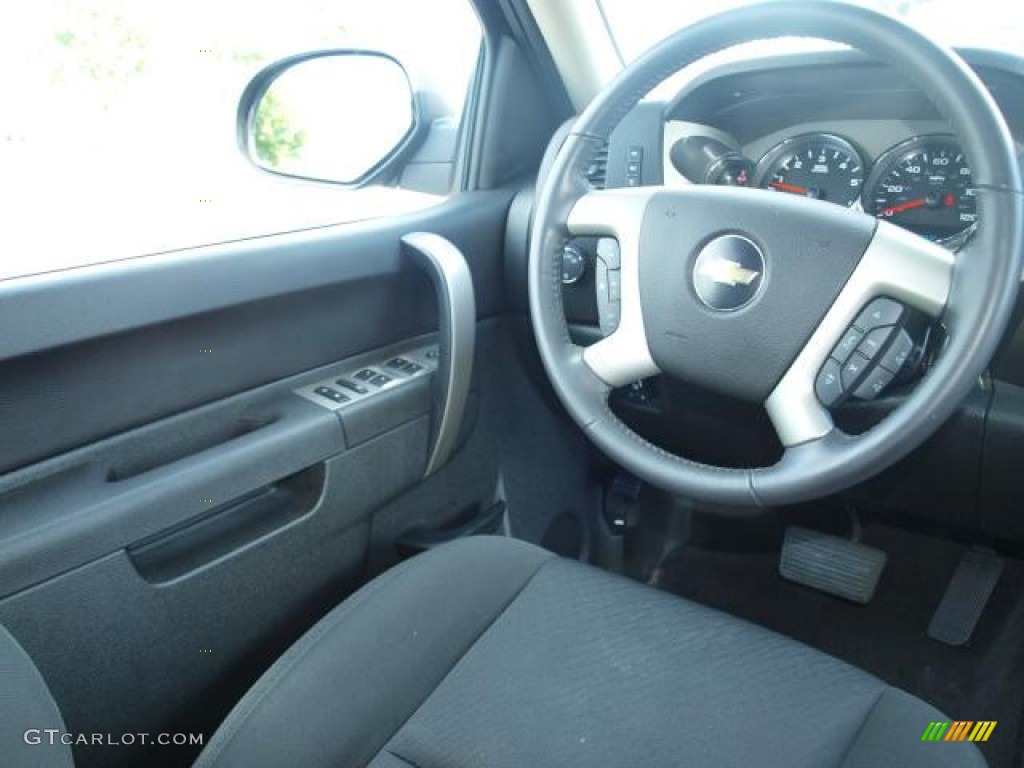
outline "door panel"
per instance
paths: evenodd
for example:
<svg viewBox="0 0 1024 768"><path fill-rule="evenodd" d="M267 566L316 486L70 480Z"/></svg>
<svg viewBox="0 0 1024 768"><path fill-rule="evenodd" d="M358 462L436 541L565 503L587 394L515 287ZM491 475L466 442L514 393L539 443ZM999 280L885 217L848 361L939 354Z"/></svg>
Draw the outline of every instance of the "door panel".
<svg viewBox="0 0 1024 768"><path fill-rule="evenodd" d="M400 237L414 230L437 232L459 246L471 269L481 329L491 327L502 310L501 247L510 192L462 194L431 211L383 223L328 228L171 256L86 269L50 278L0 284L0 313L17 331L4 337L0 373L0 565L0 620L27 649L53 690L70 731L77 733L210 733L232 705L279 652L363 580L374 511L421 484L432 439L432 374L425 374L336 413L296 394L294 390L438 342L435 287L401 249ZM78 766L181 765L199 748L135 745L74 747ZM496 486L493 471L471 478L477 466L450 466L430 478L437 488L476 488L469 500L483 502ZM429 496L421 518L433 523L452 512L443 494ZM477 415L471 408L461 440L471 440ZM474 382L470 403L479 403Z"/></svg>

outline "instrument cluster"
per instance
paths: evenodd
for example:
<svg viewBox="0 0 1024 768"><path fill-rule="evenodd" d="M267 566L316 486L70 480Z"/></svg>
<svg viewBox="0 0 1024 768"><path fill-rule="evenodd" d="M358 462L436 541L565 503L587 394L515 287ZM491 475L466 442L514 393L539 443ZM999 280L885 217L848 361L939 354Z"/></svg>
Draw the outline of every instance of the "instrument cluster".
<svg viewBox="0 0 1024 768"><path fill-rule="evenodd" d="M695 183L753 187L777 193L799 195L864 211L954 249L964 242L977 222L976 196L970 168L955 137L944 133L916 136L890 147L871 162L853 142L836 134L813 132L793 136L773 146L755 163L718 140L696 135L681 140L671 148L670 157L679 172Z"/></svg>

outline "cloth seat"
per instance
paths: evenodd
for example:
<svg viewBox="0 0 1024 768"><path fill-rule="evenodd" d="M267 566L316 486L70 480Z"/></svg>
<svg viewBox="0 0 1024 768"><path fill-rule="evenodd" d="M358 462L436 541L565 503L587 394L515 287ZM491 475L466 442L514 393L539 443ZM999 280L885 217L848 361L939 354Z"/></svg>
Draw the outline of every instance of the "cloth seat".
<svg viewBox="0 0 1024 768"><path fill-rule="evenodd" d="M377 578L326 616L274 664L236 706L199 757L197 765L206 768L269 766L404 768L510 768L628 766L760 766L764 767L985 766L974 744L920 741L929 722L948 719L933 707L857 669L789 639L724 614L509 539L478 537L455 542L415 558Z"/></svg>

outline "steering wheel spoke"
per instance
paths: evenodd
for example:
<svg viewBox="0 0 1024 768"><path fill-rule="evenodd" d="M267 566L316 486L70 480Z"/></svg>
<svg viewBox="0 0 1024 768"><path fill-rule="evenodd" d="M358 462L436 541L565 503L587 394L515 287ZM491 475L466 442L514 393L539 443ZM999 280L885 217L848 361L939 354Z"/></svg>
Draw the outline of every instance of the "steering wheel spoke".
<svg viewBox="0 0 1024 768"><path fill-rule="evenodd" d="M811 337L767 399L765 407L783 445L789 447L821 438L833 430L833 421L815 388L820 376L827 377L821 384L824 390L838 382L842 388L840 365L831 363L837 372L825 371L829 359L836 360L840 344L858 316L874 299L883 298L911 306L933 318L941 317L950 291L955 257L949 250L881 220L860 262Z"/></svg>
<svg viewBox="0 0 1024 768"><path fill-rule="evenodd" d="M618 387L661 372L652 357L647 340L641 305L639 270L639 254L640 234L646 208L654 193L649 187L628 189L592 191L582 196L573 207L567 219L567 226L571 234L578 236L600 236L614 238L618 247L614 249L599 249L598 259L602 260L601 271L605 278L598 281L597 290L607 292L598 304L602 311L611 314L611 321L604 317L602 323L613 325L614 329L609 335L584 350L582 359L592 371L609 386Z"/></svg>

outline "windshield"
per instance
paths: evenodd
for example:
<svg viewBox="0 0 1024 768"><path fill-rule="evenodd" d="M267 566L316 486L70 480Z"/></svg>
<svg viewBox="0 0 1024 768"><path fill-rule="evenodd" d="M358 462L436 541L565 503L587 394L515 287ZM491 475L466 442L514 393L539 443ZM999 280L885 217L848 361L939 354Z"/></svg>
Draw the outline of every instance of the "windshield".
<svg viewBox="0 0 1024 768"><path fill-rule="evenodd" d="M860 0L854 4L870 7L899 17L911 26L947 45L1000 50L1020 55L1024 53L1024 4L1017 0ZM624 62L628 62L676 30L721 11L748 4L754 0L714 0L710 2L651 0L599 0ZM824 44L809 45L808 41L785 40L759 46L746 46L747 55L772 53L828 47Z"/></svg>

